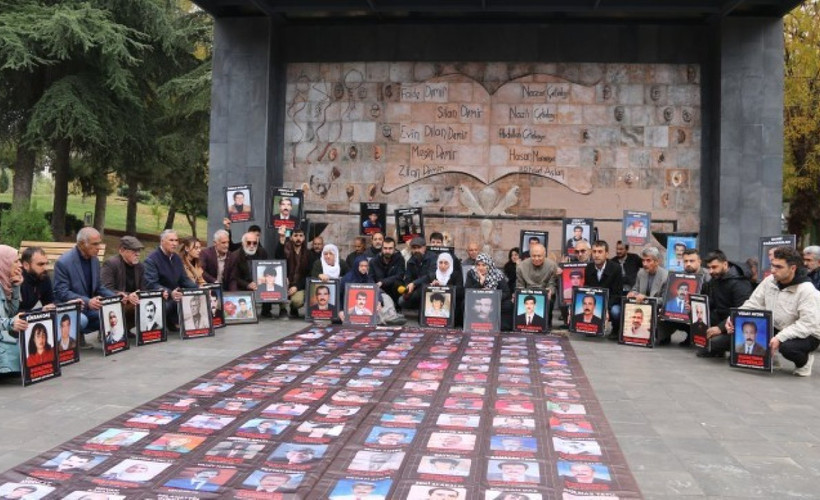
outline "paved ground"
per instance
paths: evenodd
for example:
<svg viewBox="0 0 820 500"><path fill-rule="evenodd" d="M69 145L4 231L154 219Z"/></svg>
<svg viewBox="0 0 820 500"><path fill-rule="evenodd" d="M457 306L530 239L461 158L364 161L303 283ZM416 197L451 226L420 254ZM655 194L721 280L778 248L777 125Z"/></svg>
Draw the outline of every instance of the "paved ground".
<svg viewBox="0 0 820 500"><path fill-rule="evenodd" d="M820 498L820 431L816 408L820 408L820 372L806 379L791 376L789 370L767 375L732 369L719 360L695 358L692 351L675 346L653 349L620 346L606 340L573 338L573 345L603 407L641 489L649 500L679 497L714 498ZM218 331L216 338L185 341L173 338L166 344L135 348L130 352L106 358L97 352L86 354L82 362L65 368L62 379L22 389L18 379L0 379L0 470L6 470L128 410L169 391L249 351L303 328L306 323L295 320L266 320L258 325L236 325Z"/></svg>

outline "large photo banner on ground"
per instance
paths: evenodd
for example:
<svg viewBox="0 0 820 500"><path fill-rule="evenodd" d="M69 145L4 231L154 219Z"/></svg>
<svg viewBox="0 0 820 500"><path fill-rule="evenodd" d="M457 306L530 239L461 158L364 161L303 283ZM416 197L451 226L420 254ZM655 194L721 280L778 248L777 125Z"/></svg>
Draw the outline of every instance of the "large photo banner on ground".
<svg viewBox="0 0 820 500"><path fill-rule="evenodd" d="M122 415L24 463L0 476L0 491L50 498L180 498L199 500L223 498L346 499L355 494L364 498L481 500L501 498L558 499L608 498L637 499L641 496L600 407L567 339L511 333L466 335L456 331L413 328L327 327L312 327L239 358L175 390Z"/></svg>

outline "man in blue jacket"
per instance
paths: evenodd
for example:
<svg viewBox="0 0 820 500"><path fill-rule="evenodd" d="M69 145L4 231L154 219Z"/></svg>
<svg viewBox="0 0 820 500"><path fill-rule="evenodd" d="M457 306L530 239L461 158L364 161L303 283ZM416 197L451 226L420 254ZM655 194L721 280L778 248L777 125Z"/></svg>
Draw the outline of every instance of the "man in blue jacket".
<svg viewBox="0 0 820 500"><path fill-rule="evenodd" d="M169 294L173 300L166 301L166 324L173 330L178 330L179 321L177 304L182 298L181 288L197 288L196 283L187 276L181 259L177 253L178 241L178 234L173 230L169 229L162 232L160 236L160 246L147 257L144 263L144 285L148 291L163 290Z"/></svg>

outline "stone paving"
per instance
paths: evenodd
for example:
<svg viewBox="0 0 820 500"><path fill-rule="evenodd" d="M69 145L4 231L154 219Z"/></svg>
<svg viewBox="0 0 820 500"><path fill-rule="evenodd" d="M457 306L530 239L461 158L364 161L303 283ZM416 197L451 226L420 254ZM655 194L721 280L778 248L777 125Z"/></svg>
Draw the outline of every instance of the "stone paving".
<svg viewBox="0 0 820 500"><path fill-rule="evenodd" d="M644 495L649 499L684 497L703 498L820 498L820 427L813 429L820 402L820 371L809 378L792 377L788 361L773 376L729 368L725 361L695 358L693 351L675 346L650 349L621 346L606 340L572 337L572 343ZM148 346L106 358L99 352L85 353L82 363L64 368L62 379L22 389L17 378L0 379L0 470L6 470L132 408L169 391L249 351L303 328L307 323L296 320L264 320L258 325L234 325L218 331L215 338L182 341L174 337L164 344Z"/></svg>

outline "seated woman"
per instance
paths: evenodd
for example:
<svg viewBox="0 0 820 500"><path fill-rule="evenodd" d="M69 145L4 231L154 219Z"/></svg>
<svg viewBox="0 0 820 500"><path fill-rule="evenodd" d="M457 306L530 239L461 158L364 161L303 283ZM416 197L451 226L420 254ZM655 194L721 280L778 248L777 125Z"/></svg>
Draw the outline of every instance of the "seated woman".
<svg viewBox="0 0 820 500"><path fill-rule="evenodd" d="M200 263L199 259L202 247L201 242L196 238L191 236L182 239L180 245L178 253L183 263L184 268L188 277L192 280L199 286L205 283L203 273L203 269Z"/></svg>
<svg viewBox="0 0 820 500"><path fill-rule="evenodd" d="M501 319L500 323L502 331L512 331L514 306L512 299L512 294L506 277L503 272L498 269L490 257L484 253L480 253L476 258L476 264L469 272L465 284L465 288L482 289L497 289L502 291L501 306Z"/></svg>
<svg viewBox="0 0 820 500"><path fill-rule="evenodd" d="M310 276L325 281L332 279L339 279L349 271L347 264L339 259L339 252L337 246L333 244L326 244L322 250L321 257L315 261L312 267Z"/></svg>
<svg viewBox="0 0 820 500"><path fill-rule="evenodd" d="M503 270L504 273L507 278L511 292L515 290L516 286L516 271L517 265L520 260L520 249L517 247L513 247L508 253L508 262L504 265Z"/></svg>
<svg viewBox="0 0 820 500"><path fill-rule="evenodd" d="M453 256L446 252L443 252L438 255L437 260L436 271L429 274L427 282L433 286L448 286L454 288L455 305L454 326L462 326L463 320L464 277L459 269L455 267Z"/></svg>
<svg viewBox="0 0 820 500"><path fill-rule="evenodd" d="M344 291L348 283L375 283L369 272L369 260L367 256L363 255L355 258L353 267L343 276L340 288ZM397 313L393 299L386 293L380 291L379 298L380 303L377 309L378 323L384 325L398 325L406 323L406 319ZM339 314L343 321L345 312L342 309Z"/></svg>
<svg viewBox="0 0 820 500"><path fill-rule="evenodd" d="M0 293L0 374L13 374L21 372L20 351L18 345L18 332L25 331L29 324L18 315L18 311L20 300L20 286L23 281L22 270L17 250L6 245L0 245L0 286L2 286L2 293Z"/></svg>

